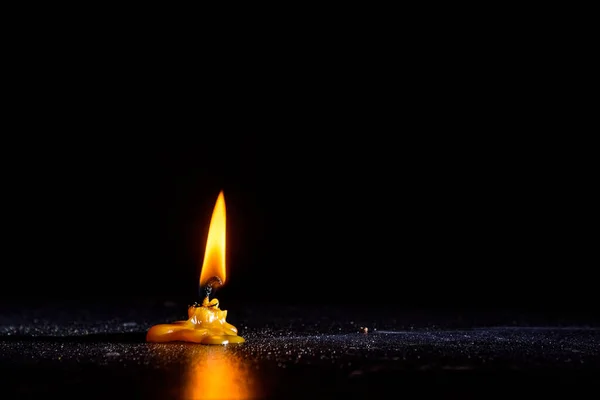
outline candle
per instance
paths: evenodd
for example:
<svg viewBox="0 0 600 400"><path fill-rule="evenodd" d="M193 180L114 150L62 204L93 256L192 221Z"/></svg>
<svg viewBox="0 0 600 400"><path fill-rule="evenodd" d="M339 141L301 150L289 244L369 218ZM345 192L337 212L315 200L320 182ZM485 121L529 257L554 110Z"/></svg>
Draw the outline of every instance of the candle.
<svg viewBox="0 0 600 400"><path fill-rule="evenodd" d="M222 190L218 197L212 214L199 283L200 293L204 297L202 303L195 303L188 308L188 319L167 324L161 324L151 327L146 336L147 342L163 342L182 341L214 345L218 344L241 343L245 341L242 337L238 336L236 327L226 322L227 311L219 309L219 301L215 298L209 299L211 292L225 283L226 275L225 251L226 247L226 212L224 196Z"/></svg>

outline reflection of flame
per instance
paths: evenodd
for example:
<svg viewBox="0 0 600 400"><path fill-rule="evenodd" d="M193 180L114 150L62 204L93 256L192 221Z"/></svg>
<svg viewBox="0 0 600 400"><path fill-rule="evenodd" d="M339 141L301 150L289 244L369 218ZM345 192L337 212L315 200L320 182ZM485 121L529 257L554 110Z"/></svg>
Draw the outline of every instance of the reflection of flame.
<svg viewBox="0 0 600 400"><path fill-rule="evenodd" d="M200 276L200 286L204 286L210 279L216 276L220 278L223 284L226 279L226 265L225 261L226 245L226 214L225 201L223 191L221 191L216 202L211 219L202 268Z"/></svg>
<svg viewBox="0 0 600 400"><path fill-rule="evenodd" d="M256 398L256 393L253 393L253 382L250 367L237 356L224 347L204 347L192 355L189 364L187 378L183 395L183 400L210 399L245 399Z"/></svg>
<svg viewBox="0 0 600 400"><path fill-rule="evenodd" d="M156 362L160 365L183 362L184 374L180 374L180 368L167 368L168 373L176 375L175 381L182 383L173 397L178 397L184 400L199 400L206 399L233 400L259 398L264 397L261 384L251 364L230 347L222 346L201 346L186 344L168 344L149 343L148 348L151 355L156 358Z"/></svg>

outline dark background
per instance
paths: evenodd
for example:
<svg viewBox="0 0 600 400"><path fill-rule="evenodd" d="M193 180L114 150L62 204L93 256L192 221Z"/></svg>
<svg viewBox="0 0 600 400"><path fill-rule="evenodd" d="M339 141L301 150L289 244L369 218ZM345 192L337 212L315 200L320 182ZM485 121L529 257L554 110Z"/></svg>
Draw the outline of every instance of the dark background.
<svg viewBox="0 0 600 400"><path fill-rule="evenodd" d="M0 296L4 301L68 299L196 299L197 283L211 212L219 191L224 189L227 206L229 281L218 293L220 300L289 303L389 304L400 309L534 310L547 313L594 313L597 213L592 147L574 134L588 130L583 121L591 108L571 88L582 86L575 74L552 62L554 52L518 39L518 45L505 47L506 36L479 37L468 30L451 37L408 30L401 42L365 41L358 36L305 48L299 35L278 40L268 31L261 41L235 36L227 44L207 38L200 50L185 41L123 35L109 39L100 33L79 39L67 31L62 39L33 35L24 47L15 41L10 73L6 73L7 103L2 155L2 248Z"/></svg>
<svg viewBox="0 0 600 400"><path fill-rule="evenodd" d="M196 300L197 283L211 213L219 191L224 189L228 215L228 283L216 293L222 301L375 305L386 304L403 309L488 310L506 309L569 313L594 312L593 265L590 255L593 242L586 226L592 210L588 204L591 188L559 152L547 153L543 143L498 137L461 139L451 133L442 139L405 130L377 138L367 132L308 135L273 131L272 136L222 130L205 129L200 125L180 140L140 138L136 142L98 137L97 141L49 138L4 147L10 162L5 170L3 215L5 232L1 288L3 300L90 299L94 301L147 298Z"/></svg>

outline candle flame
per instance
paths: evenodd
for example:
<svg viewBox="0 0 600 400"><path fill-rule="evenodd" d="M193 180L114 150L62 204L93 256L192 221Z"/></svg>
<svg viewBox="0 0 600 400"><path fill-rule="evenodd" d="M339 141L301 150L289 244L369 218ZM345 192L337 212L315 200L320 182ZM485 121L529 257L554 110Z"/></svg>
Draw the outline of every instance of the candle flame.
<svg viewBox="0 0 600 400"><path fill-rule="evenodd" d="M212 278L216 276L221 279L222 283L225 283L226 277L226 212L225 201L223 191L221 191L216 202L211 219L203 262L200 277L200 285L203 286Z"/></svg>

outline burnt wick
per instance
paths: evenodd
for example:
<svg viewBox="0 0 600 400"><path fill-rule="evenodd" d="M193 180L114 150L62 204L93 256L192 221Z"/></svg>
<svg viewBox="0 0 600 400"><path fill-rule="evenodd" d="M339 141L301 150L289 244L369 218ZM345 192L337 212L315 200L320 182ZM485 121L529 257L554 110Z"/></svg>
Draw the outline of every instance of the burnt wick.
<svg viewBox="0 0 600 400"><path fill-rule="evenodd" d="M199 288L199 293L200 297L204 299L209 300L209 297L213 290L213 288L215 289L223 284L222 279L217 276L213 276L215 277L210 278L204 286ZM193 305L196 306L197 302ZM201 307L201 304L197 305Z"/></svg>

